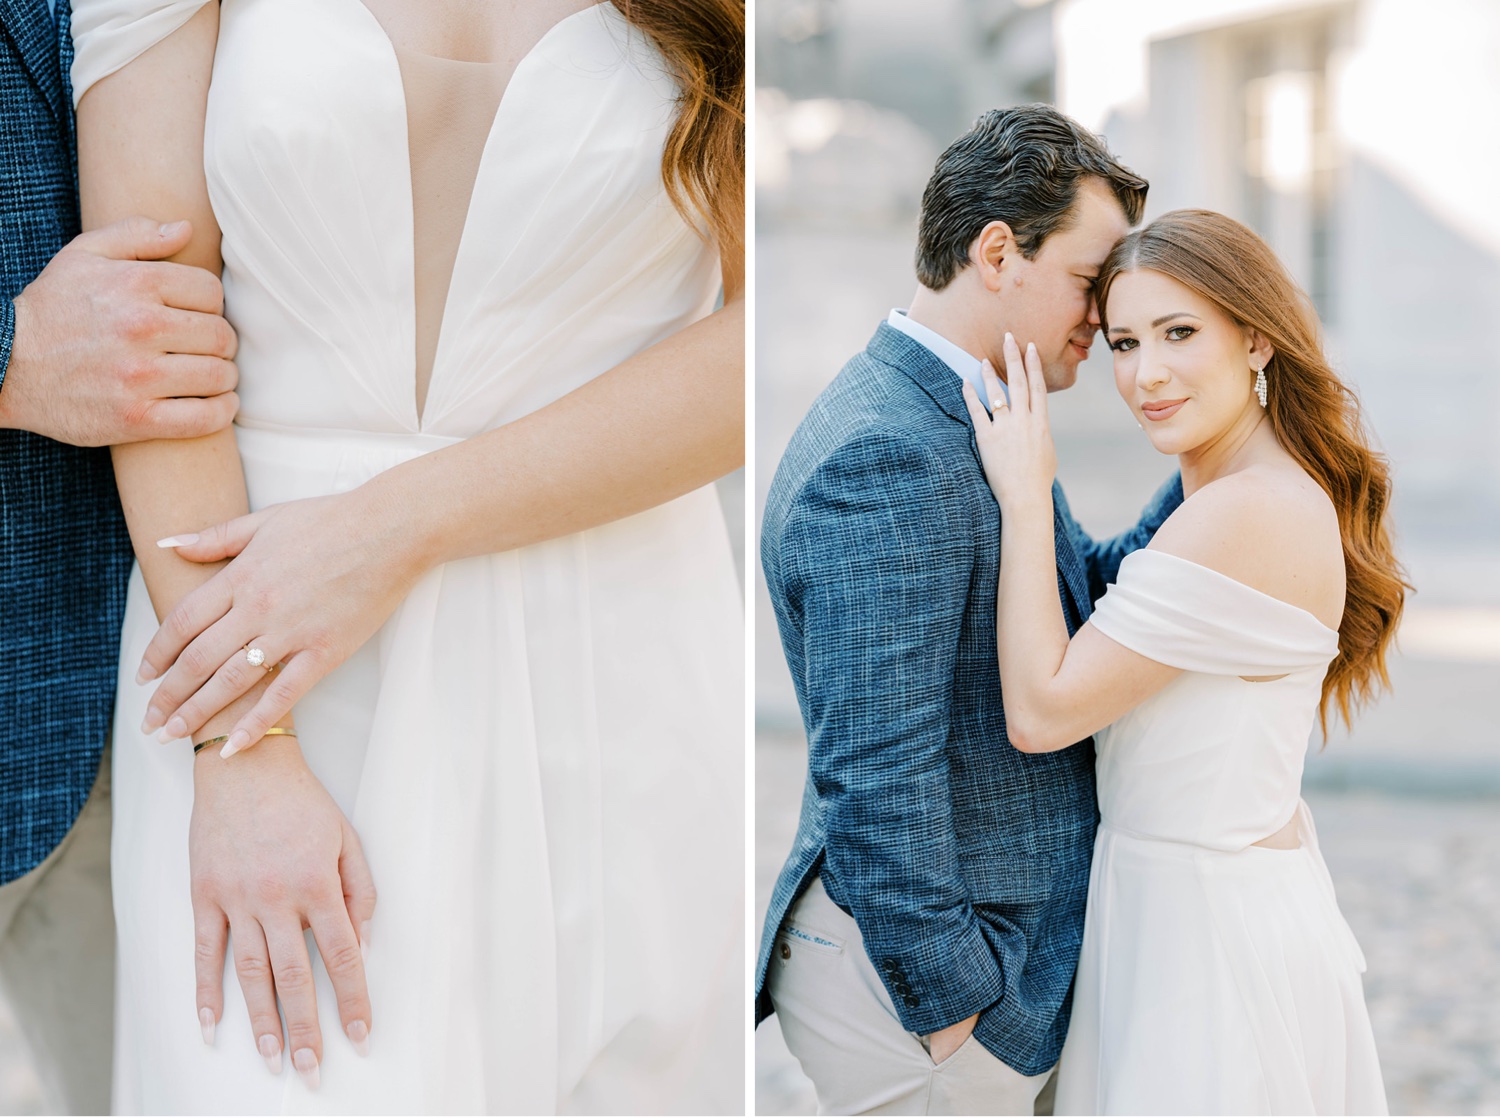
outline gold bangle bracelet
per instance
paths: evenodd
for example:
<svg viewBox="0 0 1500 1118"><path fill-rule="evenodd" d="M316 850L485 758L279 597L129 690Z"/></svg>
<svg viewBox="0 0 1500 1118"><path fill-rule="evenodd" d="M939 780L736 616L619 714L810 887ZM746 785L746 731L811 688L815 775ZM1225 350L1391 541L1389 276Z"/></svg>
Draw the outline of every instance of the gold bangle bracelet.
<svg viewBox="0 0 1500 1118"><path fill-rule="evenodd" d="M219 735L197 743L193 747L193 752L195 756L205 748L227 742L229 735ZM278 727L273 726L266 731L264 736L289 736L296 737L297 733L294 728Z"/></svg>

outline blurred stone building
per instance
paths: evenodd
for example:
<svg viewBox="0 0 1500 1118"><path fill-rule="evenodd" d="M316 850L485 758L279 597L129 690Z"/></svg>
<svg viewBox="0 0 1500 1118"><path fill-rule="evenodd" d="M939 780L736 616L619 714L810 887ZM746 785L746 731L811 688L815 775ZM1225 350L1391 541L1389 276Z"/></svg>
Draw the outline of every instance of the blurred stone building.
<svg viewBox="0 0 1500 1118"><path fill-rule="evenodd" d="M1500 352L1493 329L1500 305L1500 0L757 0L755 523L787 439L816 396L892 306L906 306L915 285L911 259L920 195L939 150L985 109L1047 99L1103 134L1115 152L1152 181L1147 218L1179 206L1220 209L1265 235L1318 304L1331 359L1364 400L1366 417L1395 470L1398 547L1416 584L1390 664L1394 688L1346 733L1336 726L1327 750L1311 747L1305 784L1344 910L1371 960L1365 983L1394 1113L1500 1114L1500 810L1495 694L1500 693ZM1049 404L1062 481L1081 523L1098 535L1122 529L1173 464L1152 451L1119 404L1107 349L1097 343L1075 386ZM802 725L755 551L751 550L756 672L756 910L762 911L795 829L806 756ZM756 1033L758 1112L809 1113L811 1091L772 1024Z"/></svg>
<svg viewBox="0 0 1500 1118"><path fill-rule="evenodd" d="M1267 238L1316 302L1325 324L1327 351L1362 395L1368 420L1398 469L1398 515L1424 604L1500 599L1474 586L1500 577L1500 367L1494 327L1500 309L1500 209L1494 192L1500 165L1500 4L1485 0L1063 0L1055 10L1058 104L1099 131L1152 183L1148 216L1186 205L1223 211L1247 223Z"/></svg>

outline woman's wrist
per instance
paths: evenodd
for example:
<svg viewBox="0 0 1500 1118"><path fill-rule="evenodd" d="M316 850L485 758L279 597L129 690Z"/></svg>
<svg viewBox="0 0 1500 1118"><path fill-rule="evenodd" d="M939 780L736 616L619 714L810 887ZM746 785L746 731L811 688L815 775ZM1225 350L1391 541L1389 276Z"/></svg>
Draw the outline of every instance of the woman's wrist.
<svg viewBox="0 0 1500 1118"><path fill-rule="evenodd" d="M389 559L398 580L409 586L415 583L422 575L452 558L445 550L452 536L452 515L445 507L441 488L422 487L414 469L422 460L386 470L348 495L363 506L355 510L355 522L371 526L370 546Z"/></svg>
<svg viewBox="0 0 1500 1118"><path fill-rule="evenodd" d="M1002 522L1007 531L1016 526L1037 522L1047 525L1049 530L1053 519L1053 504L1050 488L1031 494L1011 494L1001 501Z"/></svg>
<svg viewBox="0 0 1500 1118"><path fill-rule="evenodd" d="M252 709L262 696L274 678L274 673L267 673L266 679L258 682L242 695L205 721L190 737L195 745L210 738L230 734L241 718ZM294 713L289 711L286 716L277 720L276 726L295 731Z"/></svg>

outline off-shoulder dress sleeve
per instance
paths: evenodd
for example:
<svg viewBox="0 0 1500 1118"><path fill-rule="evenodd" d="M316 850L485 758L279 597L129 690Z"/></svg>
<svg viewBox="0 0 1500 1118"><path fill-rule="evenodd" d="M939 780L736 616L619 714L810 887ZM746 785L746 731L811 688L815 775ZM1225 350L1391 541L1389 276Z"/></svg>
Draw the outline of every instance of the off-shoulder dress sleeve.
<svg viewBox="0 0 1500 1118"><path fill-rule="evenodd" d="M1149 549L1134 551L1121 562L1116 583L1111 585L1089 621L1097 630L1123 646L1160 663L1188 671L1210 674L1247 676L1284 674L1326 665L1338 652L1338 633L1326 627L1311 613L1257 590L1212 569L1174 555Z"/></svg>
<svg viewBox="0 0 1500 1118"><path fill-rule="evenodd" d="M75 107L92 84L124 67L182 26L210 0L74 0L71 23L75 52L71 75Z"/></svg>

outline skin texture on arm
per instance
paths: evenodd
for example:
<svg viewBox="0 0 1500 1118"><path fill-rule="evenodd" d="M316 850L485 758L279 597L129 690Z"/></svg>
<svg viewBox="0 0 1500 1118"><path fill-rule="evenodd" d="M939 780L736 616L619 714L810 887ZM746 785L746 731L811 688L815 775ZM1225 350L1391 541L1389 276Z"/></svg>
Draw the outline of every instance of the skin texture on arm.
<svg viewBox="0 0 1500 1118"><path fill-rule="evenodd" d="M85 94L78 111L81 213L85 228L93 229L139 211L159 220L184 218L191 222L191 240L171 259L219 274L219 233L209 205L200 148L207 91L217 33L217 10L210 4L172 36L127 67L98 83ZM152 546L162 525L176 515L240 516L249 508L232 431L227 428L202 438L143 442L115 447L111 452L132 541L158 617L213 573ZM222 313L222 297L207 309ZM199 142L182 142L183 135L200 137ZM223 334L233 336L221 319Z"/></svg>
<svg viewBox="0 0 1500 1118"><path fill-rule="evenodd" d="M279 737L258 756L230 765L208 750L194 762L194 810L189 841L197 948L197 1010L207 1043L223 1010L222 974L227 932L233 926L236 966L263 1057L279 1068L283 1046L277 996L285 1012L294 1063L309 1081L315 1080L323 1048L302 928L311 925L336 988L346 1029L357 1047L368 1037L370 1014L355 927L370 919L375 896L354 832L306 766L295 738ZM193 234L175 261L219 273L219 235L207 198L202 152L205 106L217 35L218 5L209 3L172 35L87 91L79 105L78 128L82 211L85 227L99 226L135 213L159 220L189 219ZM214 571L153 545L181 515L211 519L242 514L247 508L243 475L231 429L204 437L116 446L112 452L121 499L142 573L159 617ZM203 736L222 732L265 687L266 672L237 658L250 690L242 701L205 722ZM209 282L215 304L192 309L219 312L217 285ZM219 317L218 326L232 347L230 327ZM187 749L183 742L158 747Z"/></svg>
<svg viewBox="0 0 1500 1118"><path fill-rule="evenodd" d="M445 561L518 548L600 525L664 503L728 473L744 462L744 305L739 261L725 267L726 303L721 309L622 363L544 408L503 427L395 467L350 493L280 506L200 532L213 518L177 517L162 534L193 533L198 541L176 551L201 563L239 557L169 616L144 656L143 671L148 679L167 673L152 700L153 728L177 716L185 733L243 692L245 682L231 670L212 675L245 641L263 639L268 657L287 662L252 713L237 724L229 751L250 743L375 632L422 574Z"/></svg>

